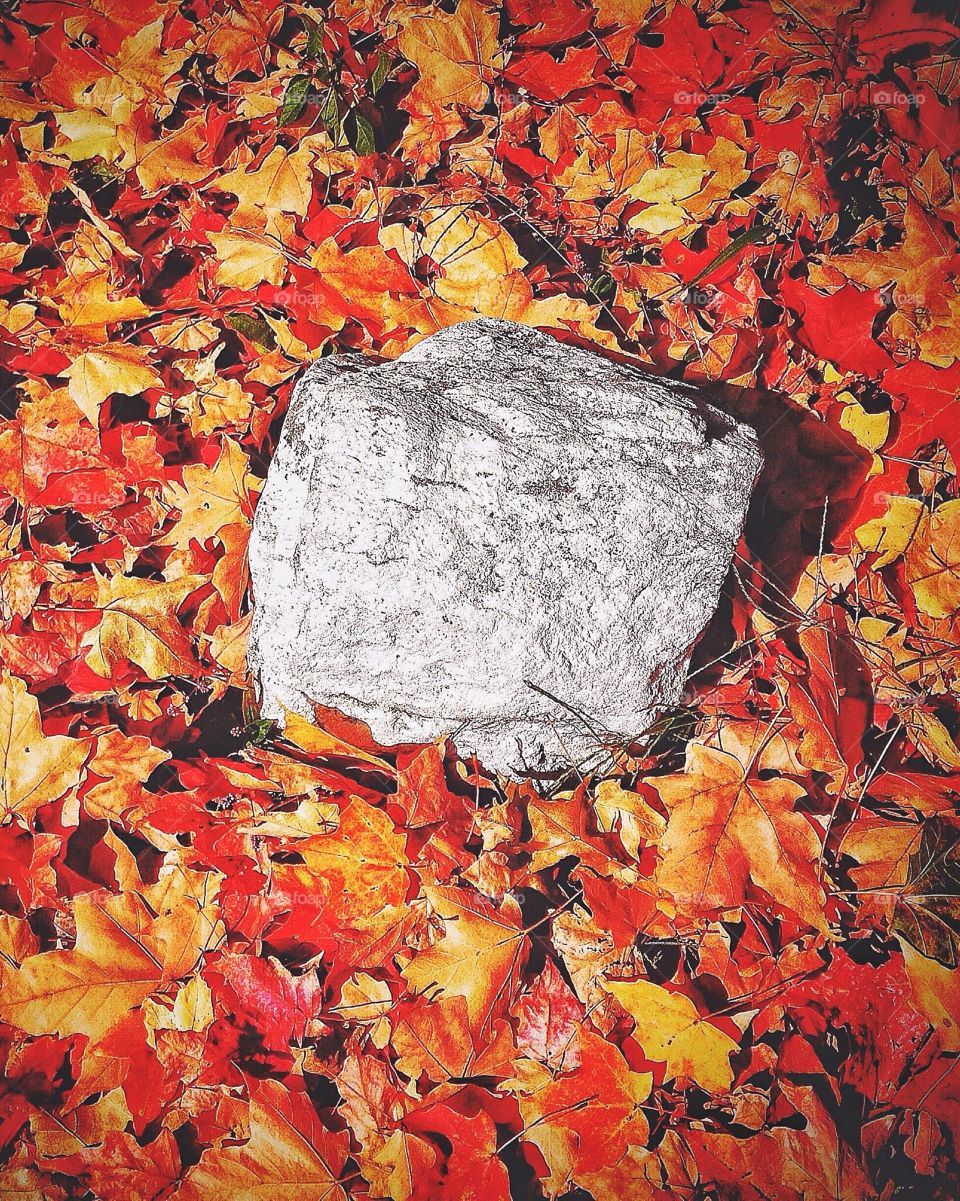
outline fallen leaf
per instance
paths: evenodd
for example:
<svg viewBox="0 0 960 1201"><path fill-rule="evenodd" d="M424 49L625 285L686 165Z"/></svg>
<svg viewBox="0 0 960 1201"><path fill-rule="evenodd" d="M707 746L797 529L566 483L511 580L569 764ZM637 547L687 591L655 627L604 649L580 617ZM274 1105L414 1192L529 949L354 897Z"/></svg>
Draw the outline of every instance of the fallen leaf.
<svg viewBox="0 0 960 1201"><path fill-rule="evenodd" d="M730 1054L737 1050L737 1043L721 1030L701 1017L692 1001L681 993L674 993L649 981L641 980L629 982L609 980L604 985L635 1021L635 1033L648 1059L665 1062L667 1078L685 1077L693 1079L709 1092L724 1092L732 1085L733 1071L729 1061Z"/></svg>
<svg viewBox="0 0 960 1201"><path fill-rule="evenodd" d="M85 741L61 735L46 736L43 732L37 700L28 692L26 682L5 672L0 678L0 728L3 732L0 748L2 759L0 820L4 821L15 815L23 822L31 823L39 808L61 797L78 783L90 747Z"/></svg>

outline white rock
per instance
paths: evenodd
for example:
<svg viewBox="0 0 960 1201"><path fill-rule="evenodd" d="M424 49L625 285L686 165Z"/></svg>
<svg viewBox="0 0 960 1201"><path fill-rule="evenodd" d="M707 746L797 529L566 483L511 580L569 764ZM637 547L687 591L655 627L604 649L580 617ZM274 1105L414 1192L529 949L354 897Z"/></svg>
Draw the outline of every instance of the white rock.
<svg viewBox="0 0 960 1201"><path fill-rule="evenodd" d="M655 378L510 322L483 319L442 330L393 362L369 366L353 354L328 358L310 368L297 386L255 518L249 554L255 605L249 664L259 674L264 715L281 718L284 707L311 717L313 700L366 720L381 743L417 742L452 733L461 755L475 751L487 767L514 774L575 764L602 740L621 741L644 730L659 710L680 700L692 647L714 611L762 460L752 431L704 404L691 386Z"/></svg>

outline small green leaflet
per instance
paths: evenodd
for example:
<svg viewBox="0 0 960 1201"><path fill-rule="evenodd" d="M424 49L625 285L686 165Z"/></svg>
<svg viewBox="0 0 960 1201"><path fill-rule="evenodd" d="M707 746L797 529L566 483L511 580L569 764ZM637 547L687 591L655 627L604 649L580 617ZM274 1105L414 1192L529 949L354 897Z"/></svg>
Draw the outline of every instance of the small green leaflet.
<svg viewBox="0 0 960 1201"><path fill-rule="evenodd" d="M303 74L299 74L292 77L288 82L280 108L279 125L284 126L293 122L301 115L307 103L311 91L312 83L310 76Z"/></svg>
<svg viewBox="0 0 960 1201"><path fill-rule="evenodd" d="M320 109L320 119L331 135L335 145L341 141L342 135L342 124L340 116L337 95L331 87L325 94Z"/></svg>
<svg viewBox="0 0 960 1201"><path fill-rule="evenodd" d="M242 730L242 737L248 745L261 746L273 738L277 729L277 723L271 719L259 719L245 725Z"/></svg>
<svg viewBox="0 0 960 1201"><path fill-rule="evenodd" d="M248 313L238 312L227 316L228 324L260 349L267 351L275 349L276 344L274 332L265 320Z"/></svg>
<svg viewBox="0 0 960 1201"><path fill-rule="evenodd" d="M304 53L308 59L317 59L321 57L323 50L323 41L324 33L322 25L303 14L303 20L307 33L307 41Z"/></svg>
<svg viewBox="0 0 960 1201"><path fill-rule="evenodd" d="M344 124L344 128L349 142L353 150L359 155L367 155L375 153L376 147L373 127L367 119L361 115L357 109L353 109L348 113Z"/></svg>
<svg viewBox="0 0 960 1201"><path fill-rule="evenodd" d="M393 64L392 60L388 54L384 51L380 50L376 67L370 77L370 84L371 92L375 95L383 85L391 72Z"/></svg>

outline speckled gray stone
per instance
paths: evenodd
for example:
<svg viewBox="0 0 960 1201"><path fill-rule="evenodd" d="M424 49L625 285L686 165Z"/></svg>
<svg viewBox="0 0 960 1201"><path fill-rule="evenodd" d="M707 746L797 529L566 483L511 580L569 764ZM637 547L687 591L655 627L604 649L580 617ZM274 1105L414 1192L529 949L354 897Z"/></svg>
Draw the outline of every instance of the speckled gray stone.
<svg viewBox="0 0 960 1201"><path fill-rule="evenodd" d="M311 717L313 700L365 720L385 745L452 735L461 754L476 752L485 766L513 775L582 761L600 741L624 739L643 731L659 710L680 700L692 648L715 609L761 462L754 432L705 405L691 386L655 378L511 322L483 319L443 329L393 362L370 366L354 354L328 358L309 368L297 387L256 513L249 554L255 608L249 659L261 682L263 714L281 718L283 706Z"/></svg>

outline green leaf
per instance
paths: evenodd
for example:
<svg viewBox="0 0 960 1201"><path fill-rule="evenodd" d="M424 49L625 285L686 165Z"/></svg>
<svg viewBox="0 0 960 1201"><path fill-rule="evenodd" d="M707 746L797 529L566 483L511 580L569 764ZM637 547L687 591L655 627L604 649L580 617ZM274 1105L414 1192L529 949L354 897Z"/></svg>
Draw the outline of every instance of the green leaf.
<svg viewBox="0 0 960 1201"><path fill-rule="evenodd" d="M605 272L594 275L590 286L592 291L597 298L602 300L616 292L616 282L609 273Z"/></svg>
<svg viewBox="0 0 960 1201"><path fill-rule="evenodd" d="M376 67L370 77L370 87L373 94L376 94L386 81L393 67L393 60L385 51L380 50Z"/></svg>
<svg viewBox="0 0 960 1201"><path fill-rule="evenodd" d="M265 320L248 313L238 312L227 316L227 323L248 340L261 349L267 351L274 350L276 343L274 332Z"/></svg>
<svg viewBox="0 0 960 1201"><path fill-rule="evenodd" d="M292 77L288 82L280 108L279 125L284 126L293 122L300 116L306 105L311 88L311 78L303 73Z"/></svg>
<svg viewBox="0 0 960 1201"><path fill-rule="evenodd" d="M307 33L307 41L304 54L306 58L315 60L321 58L323 51L323 41L324 33L323 26L304 14L303 20Z"/></svg>
<svg viewBox="0 0 960 1201"><path fill-rule="evenodd" d="M344 126L348 141L353 150L359 155L375 154L376 148L373 128L369 121L360 114L358 110L352 109L347 115Z"/></svg>
<svg viewBox="0 0 960 1201"><path fill-rule="evenodd" d="M320 113L320 119L331 135L335 145L342 141L342 124L339 111L338 99L335 92L332 88L327 91L321 104Z"/></svg>
<svg viewBox="0 0 960 1201"><path fill-rule="evenodd" d="M247 744L257 746L263 745L273 737L277 728L277 723L271 719L260 719L249 723L243 727L242 736Z"/></svg>

